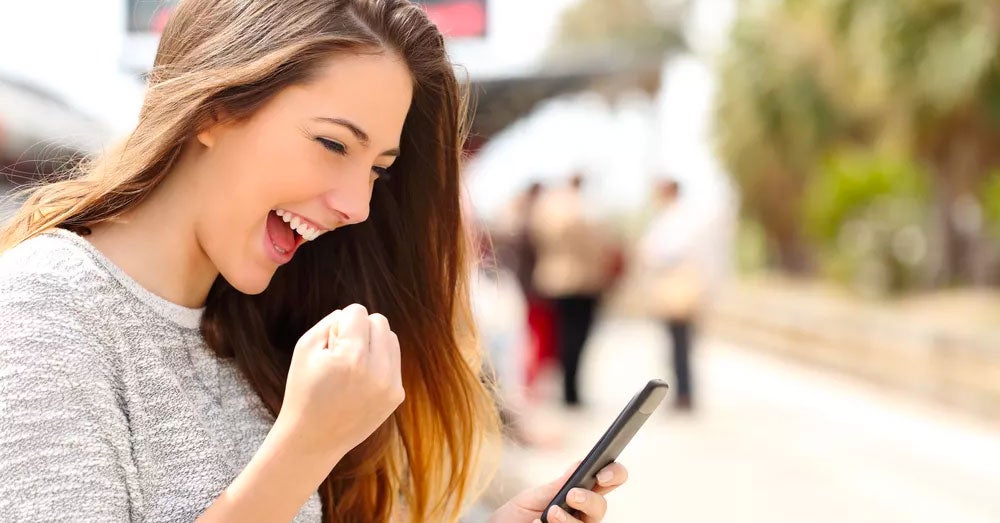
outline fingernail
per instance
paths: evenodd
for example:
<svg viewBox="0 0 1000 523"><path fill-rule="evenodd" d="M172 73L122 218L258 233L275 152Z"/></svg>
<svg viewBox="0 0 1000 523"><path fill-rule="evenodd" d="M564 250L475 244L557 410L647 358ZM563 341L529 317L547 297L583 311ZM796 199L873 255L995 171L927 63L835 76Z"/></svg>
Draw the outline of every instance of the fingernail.
<svg viewBox="0 0 1000 523"><path fill-rule="evenodd" d="M586 495L584 491L580 489L575 489L571 492L571 496L574 501L578 503L582 503L586 501Z"/></svg>
<svg viewBox="0 0 1000 523"><path fill-rule="evenodd" d="M603 484L607 484L613 479L614 475L612 471L605 469L600 472L597 476L598 482Z"/></svg>
<svg viewBox="0 0 1000 523"><path fill-rule="evenodd" d="M562 522L566 521L566 514L561 508L557 506L553 506L549 512L549 518L557 522Z"/></svg>

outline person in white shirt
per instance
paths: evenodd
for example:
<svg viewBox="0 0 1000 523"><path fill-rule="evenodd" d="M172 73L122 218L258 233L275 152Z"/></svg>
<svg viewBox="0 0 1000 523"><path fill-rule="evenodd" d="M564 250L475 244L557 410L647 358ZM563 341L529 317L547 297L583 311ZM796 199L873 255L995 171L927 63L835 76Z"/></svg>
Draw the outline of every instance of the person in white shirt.
<svg viewBox="0 0 1000 523"><path fill-rule="evenodd" d="M647 298L652 314L664 323L672 341L672 365L675 378L675 407L679 410L692 410L694 390L690 356L696 320L704 305L706 276L705 267L700 254L703 244L700 240L706 232L704 228L706 220L689 205L682 201L680 184L675 180L667 179L659 182L655 190L657 210L639 244L639 258L650 280Z"/></svg>

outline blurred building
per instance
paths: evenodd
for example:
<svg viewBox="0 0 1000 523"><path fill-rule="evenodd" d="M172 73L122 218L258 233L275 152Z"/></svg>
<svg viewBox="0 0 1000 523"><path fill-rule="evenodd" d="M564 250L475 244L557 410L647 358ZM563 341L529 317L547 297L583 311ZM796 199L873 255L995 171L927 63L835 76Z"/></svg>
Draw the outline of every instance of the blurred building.
<svg viewBox="0 0 1000 523"><path fill-rule="evenodd" d="M121 65L127 45L126 3L122 2L78 2L71 0L39 0L28 2L0 2L0 19L6 22L0 38L0 106L0 219L18 203L5 196L12 187L35 180L95 152L113 136L128 129L134 121L141 101L143 82Z"/></svg>
<svg viewBox="0 0 1000 523"><path fill-rule="evenodd" d="M33 85L0 76L0 221L17 207L17 201L4 195L17 186L32 182L58 169L95 152L108 137L108 129L99 122L71 107L62 99Z"/></svg>

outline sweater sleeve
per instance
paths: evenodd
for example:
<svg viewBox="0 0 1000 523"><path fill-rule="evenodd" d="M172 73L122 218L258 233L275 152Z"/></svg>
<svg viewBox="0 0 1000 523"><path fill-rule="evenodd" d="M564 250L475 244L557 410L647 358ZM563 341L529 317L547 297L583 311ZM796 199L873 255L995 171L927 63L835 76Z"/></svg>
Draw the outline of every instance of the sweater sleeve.
<svg viewBox="0 0 1000 523"><path fill-rule="evenodd" d="M96 340L77 313L83 304L67 304L51 293L52 288L14 290L8 287L0 291L0 521L126 521L131 519L131 506L125 471L132 464L127 417L119 400L110 352Z"/></svg>

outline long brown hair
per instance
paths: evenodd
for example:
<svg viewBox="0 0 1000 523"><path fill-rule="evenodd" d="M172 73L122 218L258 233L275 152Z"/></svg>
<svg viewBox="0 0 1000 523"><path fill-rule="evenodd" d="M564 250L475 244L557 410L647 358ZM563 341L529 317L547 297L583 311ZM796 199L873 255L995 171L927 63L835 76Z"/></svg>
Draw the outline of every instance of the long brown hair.
<svg viewBox="0 0 1000 523"><path fill-rule="evenodd" d="M138 124L128 138L62 180L35 188L0 236L0 251L56 226L87 234L88 227L120 215L141 202L169 172L186 141L216 113L245 119L282 88L311 79L321 61L338 52L395 52L405 60L414 79L413 101L402 131L401 156L390 170L391 180L376 185L367 222L331 232L302 249L290 263L279 268L265 292L254 296L239 293L219 276L209 294L201 326L206 342L220 357L233 358L271 412L278 415L293 348L299 336L329 312L356 301L388 317L401 342L405 402L380 429L339 463L320 487L325 522L386 521L404 504L412 521L455 521L465 500L480 489L486 445L494 442L499 426L490 388L480 377L480 357L474 339L467 293L467 248L460 207L459 168L465 132L466 98L446 55L442 36L420 8L405 0L183 0L162 35Z"/></svg>

